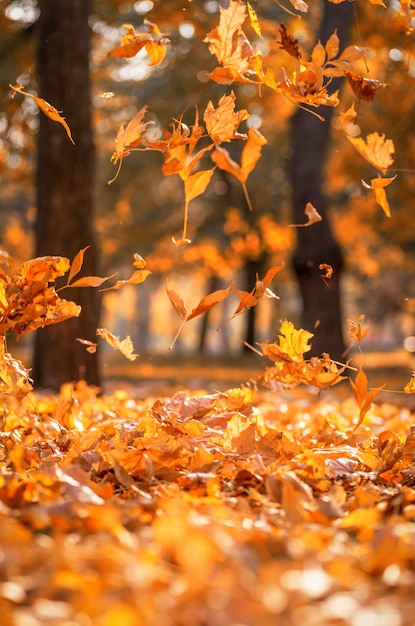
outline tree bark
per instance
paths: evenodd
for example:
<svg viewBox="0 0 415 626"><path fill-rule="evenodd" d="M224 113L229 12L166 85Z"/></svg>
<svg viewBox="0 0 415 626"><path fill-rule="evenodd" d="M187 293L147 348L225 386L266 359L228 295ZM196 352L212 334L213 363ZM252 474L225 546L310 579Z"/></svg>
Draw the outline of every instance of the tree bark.
<svg viewBox="0 0 415 626"><path fill-rule="evenodd" d="M38 26L38 65L39 95L61 111L71 129L75 145L71 143L62 126L40 113L38 147L36 249L37 256L50 255L66 256L72 259L81 248L91 246L84 256L83 275L97 275L97 263L93 216L94 162L94 147L91 122L89 65L90 33L88 23L90 0L39 0L40 16ZM36 333L32 375L36 386L57 389L65 382L82 379L92 384L99 384L97 355L88 354L76 338L94 339L99 319L99 306L97 294L92 288L67 290L64 297L75 300L82 308L81 317L42 329Z"/></svg>
<svg viewBox="0 0 415 626"><path fill-rule="evenodd" d="M342 251L331 229L324 190L324 174L333 108L329 107L319 108L317 112L325 118L324 123L307 110L298 109L292 120L293 154L291 176L293 187L293 210L295 223L304 223L305 219L304 211L307 203L311 201L323 219L310 227L298 228L297 241L292 262L298 281L303 304L302 321L304 328L314 333L312 354L319 355L324 352L328 352L332 358L340 359L344 351L340 281L344 261ZM347 39L352 13L352 6L349 2L339 5L325 2L324 13L321 26L319 39L324 45L330 36L336 30L343 47ZM333 277L325 282L322 278L324 272L318 268L323 262L333 267ZM339 87L338 80L332 83L333 91Z"/></svg>

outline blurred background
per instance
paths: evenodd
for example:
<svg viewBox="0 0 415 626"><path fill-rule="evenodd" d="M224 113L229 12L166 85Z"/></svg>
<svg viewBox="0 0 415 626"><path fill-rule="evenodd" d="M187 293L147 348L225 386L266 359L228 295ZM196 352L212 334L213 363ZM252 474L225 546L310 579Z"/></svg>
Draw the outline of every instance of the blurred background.
<svg viewBox="0 0 415 626"><path fill-rule="evenodd" d="M220 3L216 1L97 0L87 5L90 42L90 95L94 150L93 220L96 237L94 247L99 275L103 276L118 272L117 278L129 278L134 252L144 257L152 274L143 284L102 293L100 325L123 337L130 334L137 352L153 356L167 353L180 321L165 295L166 281L182 297L190 311L204 295L235 282L235 289L252 290L257 272L263 278L268 267L285 261L285 269L276 275L271 287L280 299L263 299L258 305L254 321L255 332L248 329L248 315L242 315L216 331L217 326L231 316L239 301L235 297L186 325L174 349L174 354L239 355L246 341L274 341L282 318L301 326L304 305L292 261L298 231L293 212L292 162L294 149L291 124L298 107L283 96L263 87L261 95L255 84L233 84L239 109L246 108L250 115L245 126L257 128L267 139L260 161L247 182L254 210L249 213L239 183L218 169L205 193L191 202L189 220L190 247L174 248L171 238L180 236L183 217L183 186L178 176L162 176L162 154L137 150L124 159L117 180L108 186L117 168L110 162L119 125L129 121L142 106L148 105L155 138L183 115L190 125L195 120L195 106L203 111L209 99L216 103L224 89L207 78L216 63L202 39L218 23ZM350 21L349 42L364 42L370 77L394 86L380 90L372 102L358 102L348 83L341 84L341 101L329 121L329 141L324 161L318 163L332 233L345 258L341 281L341 318L345 347L349 346L348 322L364 314L370 329L363 345L366 350L414 350L415 320L414 264L415 260L414 164L415 74L414 39L402 19L383 8L360 2ZM11 97L10 84L20 84L31 93L47 98L39 89L37 59L40 6L35 0L1 1L0 88L0 207L1 215L0 246L20 262L33 257L39 251L35 239L38 204L36 169L40 110L30 97ZM278 44L280 23L284 24L308 54L318 39L326 3L313 2L305 19L271 1L252 4L260 18L263 38L257 37L248 24L246 31L252 43L262 51L264 65L291 67L293 60ZM392 216L387 218L371 193L360 184L374 177L373 168L359 156L344 135L339 117L354 101L358 112L356 127L363 137L376 130L394 141L397 180L386 189ZM170 40L164 62L153 67L144 49L131 59L117 59L107 56L125 33L124 24L133 24L137 31L145 30L145 18L155 23ZM33 337L26 337L21 344L31 350ZM67 107L61 106L68 123L73 124ZM76 105L82 110L86 103L80 98ZM367 72L362 62L355 71ZM71 223L70 211L62 218ZM231 152L238 159L238 145Z"/></svg>

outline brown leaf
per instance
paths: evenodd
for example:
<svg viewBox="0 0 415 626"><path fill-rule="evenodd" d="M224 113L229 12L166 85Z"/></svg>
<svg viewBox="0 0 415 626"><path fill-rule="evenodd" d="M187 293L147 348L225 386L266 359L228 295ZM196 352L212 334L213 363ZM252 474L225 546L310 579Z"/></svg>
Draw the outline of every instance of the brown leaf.
<svg viewBox="0 0 415 626"><path fill-rule="evenodd" d="M279 29L281 40L277 42L282 50L283 49L290 55L299 60L301 57L298 46L298 40L290 36L284 24L281 24Z"/></svg>
<svg viewBox="0 0 415 626"><path fill-rule="evenodd" d="M233 282L228 288L215 291L202 298L197 307L192 310L190 314L186 318L186 322L204 313L212 308L221 302L229 295L233 288Z"/></svg>
<svg viewBox="0 0 415 626"><path fill-rule="evenodd" d="M367 102L372 102L377 92L382 88L386 87L387 85L376 80L364 78L354 73L354 72L350 70L345 72L348 81L353 91L357 98Z"/></svg>

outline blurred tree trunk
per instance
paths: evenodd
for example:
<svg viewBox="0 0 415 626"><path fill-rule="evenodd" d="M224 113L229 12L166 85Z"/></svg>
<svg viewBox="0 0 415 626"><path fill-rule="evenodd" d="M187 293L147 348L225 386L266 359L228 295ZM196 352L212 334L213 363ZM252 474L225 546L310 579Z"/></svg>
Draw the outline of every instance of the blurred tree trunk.
<svg viewBox="0 0 415 626"><path fill-rule="evenodd" d="M94 148L91 123L89 69L90 33L88 23L90 0L39 0L40 16L38 26L38 63L39 95L61 111L71 129L76 146L71 143L62 126L39 113L39 125L37 184L37 203L38 211L36 229L37 255L62 255L72 259L81 248L90 245L90 249L86 252L83 269L83 275L97 274L93 224ZM80 317L36 332L33 368L32 373L36 386L57 389L62 383L82 378L93 384L99 384L97 357L86 352L76 338L94 339L99 317L98 297L93 289L68 289L64 297L75 300L83 309Z"/></svg>
<svg viewBox="0 0 415 626"><path fill-rule="evenodd" d="M323 352L328 352L332 358L340 359L344 349L342 329L342 314L340 288L340 281L343 264L343 253L333 234L330 224L324 192L324 180L327 148L330 137L331 122L333 111L332 107L322 107L317 110L326 120L321 121L311 113L299 108L292 119L293 154L291 175L293 187L293 210L295 223L304 223L306 219L304 212L307 202L311 202L322 217L322 221L309 227L298 229L296 247L292 261L298 279L303 305L302 324L304 328L314 333L312 354L319 355ZM325 2L324 13L320 30L319 39L324 45L330 36L337 28L340 44L343 48L348 37L353 7L349 2L339 5ZM318 266L323 263L331 265L334 271L331 279L325 282L321 276L324 272ZM340 86L336 80L330 86L333 91Z"/></svg>

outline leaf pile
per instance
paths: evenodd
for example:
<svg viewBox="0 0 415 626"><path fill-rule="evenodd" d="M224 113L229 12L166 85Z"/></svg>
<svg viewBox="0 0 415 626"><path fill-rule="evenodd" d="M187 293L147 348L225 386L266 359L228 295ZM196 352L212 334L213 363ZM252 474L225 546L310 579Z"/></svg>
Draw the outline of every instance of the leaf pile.
<svg viewBox="0 0 415 626"><path fill-rule="evenodd" d="M0 566L0 610L3 626L21 625L188 626L338 624L374 624L408 626L413 623L413 598L415 543L415 436L411 411L389 405L372 406L359 426L359 406L351 400L341 403L324 390L319 400L312 394L258 392L253 384L219 393L178 394L165 398L138 400L121 389L111 395L98 395L98 389L81 384L63 386L59 395L31 394L20 400L5 396L0 412L0 532L3 539Z"/></svg>

